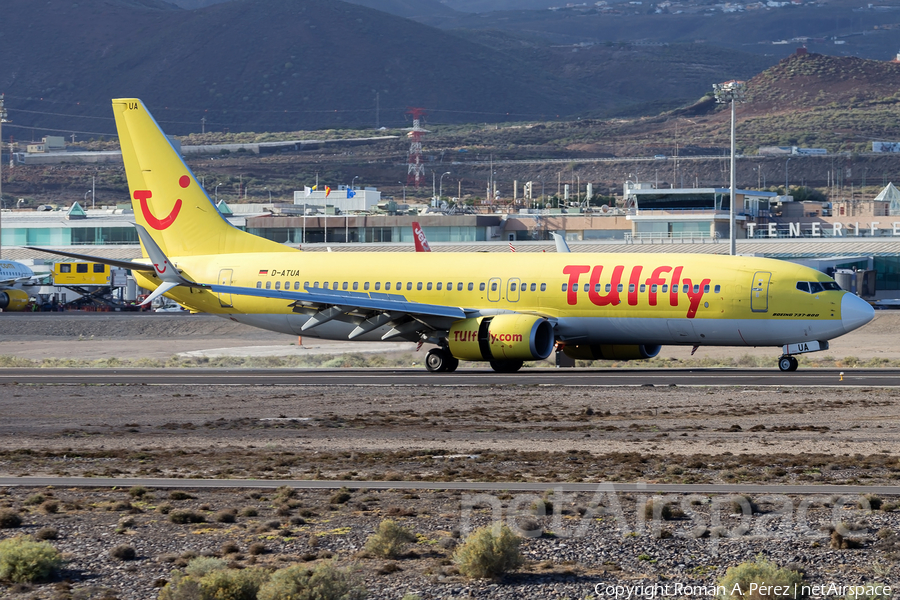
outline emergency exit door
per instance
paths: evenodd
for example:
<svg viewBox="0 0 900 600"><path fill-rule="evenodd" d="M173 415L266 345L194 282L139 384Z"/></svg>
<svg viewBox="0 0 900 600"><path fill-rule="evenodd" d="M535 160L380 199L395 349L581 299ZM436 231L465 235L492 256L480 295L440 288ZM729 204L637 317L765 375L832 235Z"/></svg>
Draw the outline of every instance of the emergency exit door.
<svg viewBox="0 0 900 600"><path fill-rule="evenodd" d="M218 281L221 285L230 286L232 285L233 269L221 269L219 273ZM229 293L219 293L218 296L221 308L232 308L232 295Z"/></svg>

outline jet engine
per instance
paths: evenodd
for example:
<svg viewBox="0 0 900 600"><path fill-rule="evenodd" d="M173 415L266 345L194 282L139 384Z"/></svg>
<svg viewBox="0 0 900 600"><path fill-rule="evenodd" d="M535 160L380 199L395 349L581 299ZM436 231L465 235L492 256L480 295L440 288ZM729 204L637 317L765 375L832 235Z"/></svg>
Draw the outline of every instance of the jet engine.
<svg viewBox="0 0 900 600"><path fill-rule="evenodd" d="M530 360L541 360L547 358L553 350L555 341L552 324L544 318L531 315L506 314L466 319L455 322L449 332L449 349L451 354L458 359L479 361Z"/></svg>
<svg viewBox="0 0 900 600"><path fill-rule="evenodd" d="M29 295L24 291L16 289L7 289L9 290L0 291L0 310L16 311L23 310L29 302Z"/></svg>
<svg viewBox="0 0 900 600"><path fill-rule="evenodd" d="M652 358L657 356L661 349L661 345L566 345L563 349L564 353L571 358L583 360L639 360Z"/></svg>

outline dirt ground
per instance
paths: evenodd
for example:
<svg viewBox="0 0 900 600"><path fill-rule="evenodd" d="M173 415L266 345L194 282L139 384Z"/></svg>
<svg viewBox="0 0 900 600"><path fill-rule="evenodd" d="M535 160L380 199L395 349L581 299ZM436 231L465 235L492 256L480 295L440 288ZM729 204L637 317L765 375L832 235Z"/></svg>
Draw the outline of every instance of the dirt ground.
<svg viewBox="0 0 900 600"><path fill-rule="evenodd" d="M780 565L802 570L810 584L896 581L900 556L900 498L865 499L774 497L747 498L749 512L733 514L731 497L671 495L661 499L682 511L670 520L645 515L645 494L472 494L444 491L366 490L366 480L586 482L896 484L900 475L900 390L887 388L703 387L456 386L443 381L440 386L0 385L0 476L46 475L247 479L337 479L353 481L345 496L324 491L187 490L188 498L164 489L151 490L13 487L0 491L0 510L13 510L23 521L19 527L0 530L0 539L25 534L47 536L68 560L51 583L23 586L0 580L0 597L36 599L152 599L173 574L197 555L218 556L230 567L275 569L298 563L351 565L371 598L398 599L411 592L422 598L601 598L596 586L663 582L711 586L729 567L763 554ZM296 338L263 332L220 319L181 315L168 318L0 317L0 354L34 357L170 356L179 352L300 350ZM472 581L459 574L453 551L471 528L501 517L523 535L524 567L497 581ZM900 314L879 312L871 325L832 343L834 356L899 357L893 342L900 330ZM382 559L365 552L365 542L384 518L395 519L418 536L398 558ZM303 339L310 351L339 352L344 344ZM834 544L833 527L850 524L849 542ZM174 523L171 512L192 511L198 523ZM135 560L121 560L113 550L125 544L135 550ZM741 353L772 353L773 349L737 349ZM231 510L234 522L220 516Z"/></svg>

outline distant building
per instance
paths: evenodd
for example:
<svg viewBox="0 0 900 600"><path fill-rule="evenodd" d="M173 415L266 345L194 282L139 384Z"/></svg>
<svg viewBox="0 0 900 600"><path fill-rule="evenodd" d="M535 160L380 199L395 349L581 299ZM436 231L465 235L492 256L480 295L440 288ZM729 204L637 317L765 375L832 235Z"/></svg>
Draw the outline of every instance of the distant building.
<svg viewBox="0 0 900 600"><path fill-rule="evenodd" d="M27 153L44 153L65 151L65 138L61 136L47 136L42 138L42 141L38 143L31 143L26 145L26 149Z"/></svg>

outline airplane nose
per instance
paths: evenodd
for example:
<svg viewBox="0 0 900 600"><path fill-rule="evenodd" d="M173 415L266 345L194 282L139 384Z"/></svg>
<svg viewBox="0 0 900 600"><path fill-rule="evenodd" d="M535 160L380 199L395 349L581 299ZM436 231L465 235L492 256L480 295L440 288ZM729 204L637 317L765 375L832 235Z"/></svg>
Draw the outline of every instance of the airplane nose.
<svg viewBox="0 0 900 600"><path fill-rule="evenodd" d="M874 309L870 304L853 294L849 293L845 293L842 299L841 306L841 321L846 333L854 330L870 322L874 317Z"/></svg>

